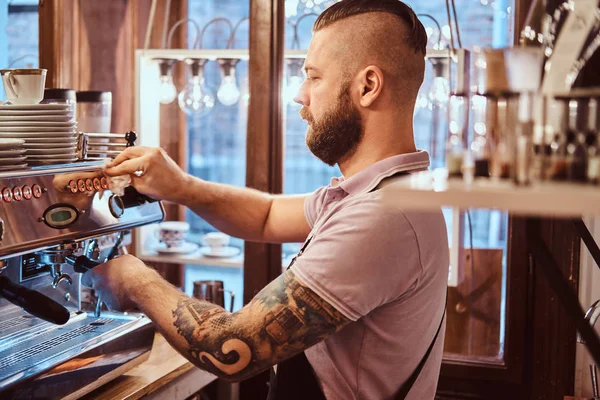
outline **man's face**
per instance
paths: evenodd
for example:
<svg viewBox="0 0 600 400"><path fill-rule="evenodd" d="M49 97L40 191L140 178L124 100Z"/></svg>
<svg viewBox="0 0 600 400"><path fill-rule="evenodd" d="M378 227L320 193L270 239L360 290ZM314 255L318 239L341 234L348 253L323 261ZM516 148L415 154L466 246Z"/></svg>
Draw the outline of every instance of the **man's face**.
<svg viewBox="0 0 600 400"><path fill-rule="evenodd" d="M344 73L344 65L331 49L335 44L330 29L325 29L315 33L308 52L305 64L306 78L295 100L303 106L300 112L301 117L307 121L309 125L306 140L307 145L313 154L331 167L351 156L358 146L363 136L363 126L360 112L353 102L351 92L351 82Z"/></svg>

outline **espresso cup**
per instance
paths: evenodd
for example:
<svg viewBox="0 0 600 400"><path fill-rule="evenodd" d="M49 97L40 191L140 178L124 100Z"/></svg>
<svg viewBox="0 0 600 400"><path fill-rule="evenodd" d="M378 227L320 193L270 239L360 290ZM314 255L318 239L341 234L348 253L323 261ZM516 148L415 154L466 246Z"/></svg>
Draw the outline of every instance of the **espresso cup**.
<svg viewBox="0 0 600 400"><path fill-rule="evenodd" d="M160 223L157 231L156 232L158 240L163 243L169 248L175 248L180 247L184 245L186 241L186 236L190 228L189 223L180 221L169 221Z"/></svg>
<svg viewBox="0 0 600 400"><path fill-rule="evenodd" d="M203 236L202 239L203 244L209 247L213 252L218 251L228 246L230 240L230 236L226 235L225 233L219 232L210 232Z"/></svg>
<svg viewBox="0 0 600 400"><path fill-rule="evenodd" d="M19 104L23 105L40 103L44 96L44 91L47 69L6 69L0 71L5 90L6 97L9 102L13 104Z"/></svg>

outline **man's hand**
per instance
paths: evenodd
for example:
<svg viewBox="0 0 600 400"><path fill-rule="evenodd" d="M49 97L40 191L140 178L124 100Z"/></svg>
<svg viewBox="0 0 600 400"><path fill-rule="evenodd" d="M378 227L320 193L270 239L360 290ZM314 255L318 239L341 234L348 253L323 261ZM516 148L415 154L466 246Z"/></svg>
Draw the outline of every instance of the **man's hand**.
<svg viewBox="0 0 600 400"><path fill-rule="evenodd" d="M93 288L101 300L109 309L117 311L125 311L134 308L135 304L131 301L127 286L133 284L138 284L143 278L145 274L151 274L154 272L145 265L142 261L131 255L124 255L98 266L84 274L81 281L83 285Z"/></svg>
<svg viewBox="0 0 600 400"><path fill-rule="evenodd" d="M105 172L108 176L130 175L132 179L132 185L141 193L149 196L158 200L166 200L180 203L182 194L184 193L187 185L188 175L180 169L178 165L167 155L165 151L159 148L137 147L130 147L121 153L108 167Z"/></svg>

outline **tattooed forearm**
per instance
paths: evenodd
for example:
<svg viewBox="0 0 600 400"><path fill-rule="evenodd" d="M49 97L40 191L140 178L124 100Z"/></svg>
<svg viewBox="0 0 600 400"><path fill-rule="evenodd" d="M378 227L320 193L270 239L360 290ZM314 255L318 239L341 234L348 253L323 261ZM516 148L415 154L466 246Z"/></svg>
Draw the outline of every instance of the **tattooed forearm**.
<svg viewBox="0 0 600 400"><path fill-rule="evenodd" d="M178 333L188 344L189 357L200 367L228 380L241 380L259 372L282 360L300 352L313 345L340 329L349 322L345 317L310 289L297 280L289 270L264 289L243 309L233 314L216 305L182 296L177 307L173 312L174 324Z"/></svg>

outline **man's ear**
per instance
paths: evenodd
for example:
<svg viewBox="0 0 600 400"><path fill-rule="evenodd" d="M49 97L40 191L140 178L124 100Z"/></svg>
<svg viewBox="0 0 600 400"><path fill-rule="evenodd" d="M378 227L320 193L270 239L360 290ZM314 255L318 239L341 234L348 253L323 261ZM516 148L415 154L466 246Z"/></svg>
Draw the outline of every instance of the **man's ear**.
<svg viewBox="0 0 600 400"><path fill-rule="evenodd" d="M359 102L362 107L370 107L381 94L383 88L384 78L383 73L379 67L372 65L367 67L361 72L359 77L360 89L360 98Z"/></svg>

